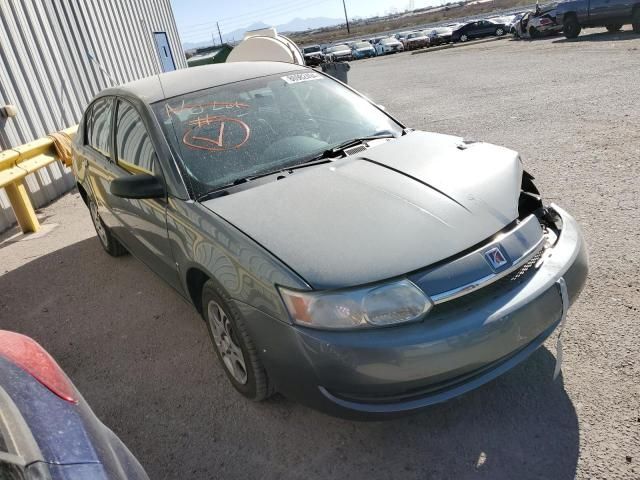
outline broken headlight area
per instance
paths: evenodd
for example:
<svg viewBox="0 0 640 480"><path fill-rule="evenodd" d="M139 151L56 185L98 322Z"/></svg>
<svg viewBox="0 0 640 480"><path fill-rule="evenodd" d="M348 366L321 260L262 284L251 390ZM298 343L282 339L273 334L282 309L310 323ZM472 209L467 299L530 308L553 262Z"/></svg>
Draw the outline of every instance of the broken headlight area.
<svg viewBox="0 0 640 480"><path fill-rule="evenodd" d="M562 222L561 218L552 208L546 207L543 204L541 195L534 182L535 177L526 171L523 171L518 207L519 219L520 221L531 215L535 215L538 219L543 229L543 234L546 239L545 246L545 250L555 244L562 229Z"/></svg>
<svg viewBox="0 0 640 480"><path fill-rule="evenodd" d="M518 206L519 218L523 219L532 214L536 214L543 209L543 206L540 193L533 181L534 177L526 171L523 171L521 185L521 189Z"/></svg>

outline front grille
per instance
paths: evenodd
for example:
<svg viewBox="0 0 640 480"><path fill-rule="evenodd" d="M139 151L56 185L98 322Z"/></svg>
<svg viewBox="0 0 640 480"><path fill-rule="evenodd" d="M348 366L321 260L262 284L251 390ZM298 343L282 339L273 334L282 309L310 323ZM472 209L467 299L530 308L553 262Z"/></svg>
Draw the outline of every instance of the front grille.
<svg viewBox="0 0 640 480"><path fill-rule="evenodd" d="M500 297L529 281L535 273L540 265L538 263L546 250L542 249L516 270L512 272L508 275L496 281L460 297L435 305L432 311L431 315L438 313L446 315L450 313L462 311L469 311L480 307L486 302Z"/></svg>
<svg viewBox="0 0 640 480"><path fill-rule="evenodd" d="M514 282L525 276L530 269L533 268L542 257L544 253L544 249L542 249L537 253L523 265L518 269L511 273L512 274L508 277L510 281Z"/></svg>

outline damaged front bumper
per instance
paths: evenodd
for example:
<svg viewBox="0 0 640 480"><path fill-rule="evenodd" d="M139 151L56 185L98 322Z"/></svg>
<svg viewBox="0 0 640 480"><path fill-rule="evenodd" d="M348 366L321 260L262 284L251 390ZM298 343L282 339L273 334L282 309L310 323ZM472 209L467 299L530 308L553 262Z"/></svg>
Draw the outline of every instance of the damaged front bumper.
<svg viewBox="0 0 640 480"><path fill-rule="evenodd" d="M555 205L548 210L558 228L558 236L538 260L539 264L525 278L507 286L501 281L449 302L435 306L423 322L389 328L342 332L313 330L277 322L277 332L263 330L266 324L258 311L242 305L253 339L269 339L268 344L258 341L262 359L270 377L279 391L300 402L327 413L348 418L364 418L392 416L417 410L450 399L483 385L522 362L548 338L566 315L566 309L578 296L586 280L588 268L587 250L578 225L570 215Z"/></svg>

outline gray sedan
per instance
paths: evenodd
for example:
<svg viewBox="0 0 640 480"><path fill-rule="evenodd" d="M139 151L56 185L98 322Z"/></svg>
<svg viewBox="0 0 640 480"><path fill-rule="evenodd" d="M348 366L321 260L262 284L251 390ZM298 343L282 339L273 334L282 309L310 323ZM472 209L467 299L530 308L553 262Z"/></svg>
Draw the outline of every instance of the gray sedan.
<svg viewBox="0 0 640 480"><path fill-rule="evenodd" d="M259 401L277 392L327 413L351 418L384 417L417 410L477 388L523 361L565 322L568 307L578 296L587 276L587 251L577 222L559 206L545 204L516 151L446 135L411 130L353 90L312 69L282 63L256 62L213 65L165 73L101 92L88 107L80 124L74 151L74 168L79 190L90 211L102 247L114 257L130 251L192 303L205 319L216 353L232 385L245 397Z"/></svg>

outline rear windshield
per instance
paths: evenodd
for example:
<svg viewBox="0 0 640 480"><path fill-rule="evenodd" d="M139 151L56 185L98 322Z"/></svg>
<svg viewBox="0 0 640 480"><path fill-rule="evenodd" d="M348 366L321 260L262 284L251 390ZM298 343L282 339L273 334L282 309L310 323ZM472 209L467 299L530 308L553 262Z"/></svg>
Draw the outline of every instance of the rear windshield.
<svg viewBox="0 0 640 480"><path fill-rule="evenodd" d="M326 150L351 139L380 134L402 135L402 127L368 101L335 81L310 69L252 79L195 92L156 103L153 108L166 137L179 160L195 194L199 196L249 177L275 171L301 163Z"/></svg>

